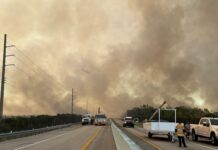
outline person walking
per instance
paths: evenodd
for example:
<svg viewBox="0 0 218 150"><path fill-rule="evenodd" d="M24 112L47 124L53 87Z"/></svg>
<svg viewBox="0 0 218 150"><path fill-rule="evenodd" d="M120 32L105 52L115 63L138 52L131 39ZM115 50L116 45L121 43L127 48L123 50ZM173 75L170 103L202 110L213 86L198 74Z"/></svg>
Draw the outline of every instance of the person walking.
<svg viewBox="0 0 218 150"><path fill-rule="evenodd" d="M179 140L179 147L183 146L182 145L182 143L184 147L188 147L186 145L184 135L185 137L184 132L185 132L184 125L180 122L179 122L176 127L175 131L177 136Z"/></svg>

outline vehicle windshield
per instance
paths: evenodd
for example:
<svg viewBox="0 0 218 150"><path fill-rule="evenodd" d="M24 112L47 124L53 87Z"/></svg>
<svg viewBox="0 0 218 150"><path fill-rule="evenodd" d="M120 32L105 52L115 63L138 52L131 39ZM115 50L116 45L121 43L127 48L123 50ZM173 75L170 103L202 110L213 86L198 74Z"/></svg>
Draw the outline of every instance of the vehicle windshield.
<svg viewBox="0 0 218 150"><path fill-rule="evenodd" d="M218 119L210 119L211 125L218 125Z"/></svg>
<svg viewBox="0 0 218 150"><path fill-rule="evenodd" d="M96 115L95 119L96 118L106 118L106 116L104 115Z"/></svg>
<svg viewBox="0 0 218 150"><path fill-rule="evenodd" d="M132 121L132 118L128 117L129 118L125 118L126 121Z"/></svg>
<svg viewBox="0 0 218 150"><path fill-rule="evenodd" d="M91 115L83 115L82 118L86 118L89 117L90 119Z"/></svg>

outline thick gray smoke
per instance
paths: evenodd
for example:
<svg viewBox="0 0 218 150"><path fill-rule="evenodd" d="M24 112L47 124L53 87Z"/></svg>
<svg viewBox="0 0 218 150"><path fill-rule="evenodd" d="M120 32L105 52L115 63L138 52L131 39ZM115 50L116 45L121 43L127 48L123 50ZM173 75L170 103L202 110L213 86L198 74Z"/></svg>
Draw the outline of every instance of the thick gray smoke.
<svg viewBox="0 0 218 150"><path fill-rule="evenodd" d="M217 26L218 2L214 0L192 0L188 1L178 0L143 0L126 1L120 0L108 0L104 1L98 0L86 0L82 1L76 0L49 0L45 2L38 0L1 0L0 5L0 34L8 33L10 43L16 45L34 61L31 62L17 50L12 48L9 52L15 54L17 58L9 58L8 62L15 63L17 67L7 69L7 80L5 106L5 113L9 115L28 114L49 114L70 112L71 100L71 87L76 91L75 112L85 112L87 102L89 111L96 112L99 107L110 116L116 116L122 113L127 109L139 105L148 104L156 106L166 100L169 106L185 105L203 107L207 107L213 110L217 109L218 72L216 64L218 63L218 33Z"/></svg>

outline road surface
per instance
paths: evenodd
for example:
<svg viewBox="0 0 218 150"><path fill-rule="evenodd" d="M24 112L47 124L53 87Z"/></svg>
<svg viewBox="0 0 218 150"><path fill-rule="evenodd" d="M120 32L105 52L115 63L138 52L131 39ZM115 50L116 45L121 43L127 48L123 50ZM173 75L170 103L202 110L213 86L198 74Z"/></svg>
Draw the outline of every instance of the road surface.
<svg viewBox="0 0 218 150"><path fill-rule="evenodd" d="M109 150L115 150L116 148L111 129L109 125L107 126L94 126L90 125L84 126L78 125L74 125L72 126L67 128L56 130L49 132L32 136L21 138L0 142L0 150L80 150L90 149L102 150L100 149Z"/></svg>
<svg viewBox="0 0 218 150"><path fill-rule="evenodd" d="M21 138L0 142L0 150L116 150L115 142L112 133L110 125L104 126L99 126L89 125L85 126L77 125L73 125L73 126L44 133L32 136ZM180 150L179 145L178 147L178 142L174 143L169 142L166 137L156 137L149 139L145 134L144 130L138 127L132 128L122 128L122 121L118 120L115 120L116 123L121 130L140 147L144 150ZM186 140L188 148L184 148L187 150L218 150L218 146L214 146L204 140L197 142L188 141Z"/></svg>
<svg viewBox="0 0 218 150"><path fill-rule="evenodd" d="M123 128L122 125L123 122L119 120L115 120L115 121L124 132L143 149L147 149L166 150L181 150L181 149L178 142L173 143L168 141L167 137L155 137L151 138L151 139L146 136L145 133L144 129L140 128L135 126L135 128ZM210 144L210 142L203 139L198 139L201 141L197 142L194 142L190 140L186 140L187 148L184 149L188 150L218 150L218 146L214 146ZM147 146L150 145L150 147Z"/></svg>

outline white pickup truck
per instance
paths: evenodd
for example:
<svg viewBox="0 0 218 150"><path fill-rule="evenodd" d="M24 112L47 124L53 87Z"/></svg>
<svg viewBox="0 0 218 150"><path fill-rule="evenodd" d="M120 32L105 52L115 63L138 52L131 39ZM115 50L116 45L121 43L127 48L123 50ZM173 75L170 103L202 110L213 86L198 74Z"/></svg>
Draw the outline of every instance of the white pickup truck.
<svg viewBox="0 0 218 150"><path fill-rule="evenodd" d="M82 117L82 121L81 119L82 125L90 124L93 124L94 120L94 119L91 114L84 114Z"/></svg>
<svg viewBox="0 0 218 150"><path fill-rule="evenodd" d="M218 118L209 118L203 117L205 118L201 118L198 125L191 125L192 140L195 141L199 140L198 139L198 137L208 138L210 139L212 144L214 144L214 145L218 143Z"/></svg>

